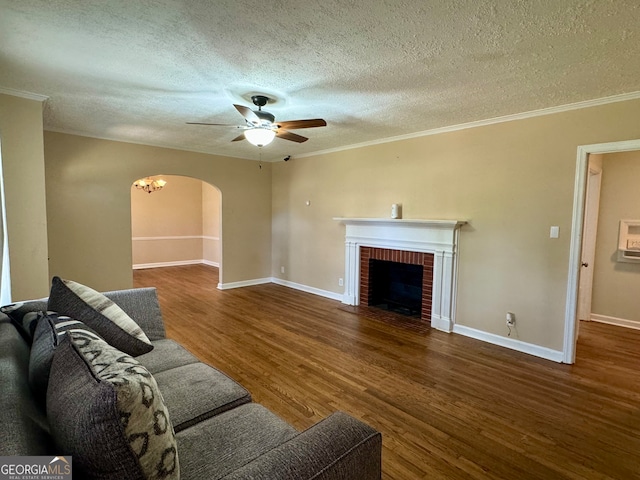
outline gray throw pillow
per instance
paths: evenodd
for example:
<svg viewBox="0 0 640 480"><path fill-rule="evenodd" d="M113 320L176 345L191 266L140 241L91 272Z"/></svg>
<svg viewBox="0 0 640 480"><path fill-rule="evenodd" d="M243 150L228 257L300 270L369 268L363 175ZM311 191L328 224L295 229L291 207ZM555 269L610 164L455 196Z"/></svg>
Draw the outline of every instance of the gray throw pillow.
<svg viewBox="0 0 640 480"><path fill-rule="evenodd" d="M147 353L153 349L151 342L138 324L133 320L116 304L101 293L76 282L55 277L54 276L47 309L79 320L93 329L110 344L116 348L130 355L135 356Z"/></svg>
<svg viewBox="0 0 640 480"><path fill-rule="evenodd" d="M40 313L47 308L46 300L38 301L19 302L0 307L0 311L8 316L19 332L28 344L32 343L35 330Z"/></svg>
<svg viewBox="0 0 640 480"><path fill-rule="evenodd" d="M62 338L68 331L76 332L90 338L99 339L101 338L90 328L81 322L53 312L38 312L38 320L30 352L29 371L29 384L38 401L45 402L50 372L54 351Z"/></svg>
<svg viewBox="0 0 640 480"><path fill-rule="evenodd" d="M133 358L117 350L102 340L89 338L82 333L70 331L64 336L54 354L47 394L47 415L50 421L51 432L60 453L73 456L73 463L81 478L96 479L133 480L148 479L179 480L179 465L175 435L164 401L155 381L149 372Z"/></svg>

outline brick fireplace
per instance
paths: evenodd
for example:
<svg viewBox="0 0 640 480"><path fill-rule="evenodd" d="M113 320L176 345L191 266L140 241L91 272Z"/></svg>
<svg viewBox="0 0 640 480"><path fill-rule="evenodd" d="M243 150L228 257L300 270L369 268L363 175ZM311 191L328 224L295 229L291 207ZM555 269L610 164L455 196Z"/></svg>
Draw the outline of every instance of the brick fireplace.
<svg viewBox="0 0 640 480"><path fill-rule="evenodd" d="M359 305L371 305L372 296L370 287L372 271L371 270L371 260L378 260L413 265L418 265L422 267L420 319L424 321L431 321L432 305L433 273L434 255L431 253L417 252L362 246L360 249L360 282Z"/></svg>
<svg viewBox="0 0 640 480"><path fill-rule="evenodd" d="M346 225L345 244L345 290L342 303L349 305L368 305L370 283L369 272L371 259L388 260L411 264L419 264L423 265L422 286L421 319L426 321L430 319L432 327L448 332L452 331L455 320L455 298L457 286L457 271L456 258L460 228L466 221L448 220L377 219L372 218L334 218Z"/></svg>

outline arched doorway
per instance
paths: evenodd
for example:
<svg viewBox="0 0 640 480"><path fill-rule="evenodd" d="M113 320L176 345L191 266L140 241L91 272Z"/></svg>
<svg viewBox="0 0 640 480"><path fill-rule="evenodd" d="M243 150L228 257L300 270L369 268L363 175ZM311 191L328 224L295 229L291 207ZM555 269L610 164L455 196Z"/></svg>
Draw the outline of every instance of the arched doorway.
<svg viewBox="0 0 640 480"><path fill-rule="evenodd" d="M183 265L202 264L222 268L221 215L221 192L217 187L196 178L176 175L154 175L146 178L150 180L164 180L163 188L155 189L133 184L131 190L132 252L132 269L158 268Z"/></svg>

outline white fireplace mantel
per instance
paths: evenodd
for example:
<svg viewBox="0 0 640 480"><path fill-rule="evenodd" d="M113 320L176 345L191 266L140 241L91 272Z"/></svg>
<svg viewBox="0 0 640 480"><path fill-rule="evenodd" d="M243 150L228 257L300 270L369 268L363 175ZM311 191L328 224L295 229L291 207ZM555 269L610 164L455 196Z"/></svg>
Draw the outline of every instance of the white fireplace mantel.
<svg viewBox="0 0 640 480"><path fill-rule="evenodd" d="M436 227L445 227L443 228L460 226L468 223L467 221L435 219L401 219L379 218L361 218L339 217L333 217L334 220L347 224L369 224L392 225L402 224L407 225L420 225Z"/></svg>
<svg viewBox="0 0 640 480"><path fill-rule="evenodd" d="M333 219L346 225L345 246L345 291L342 302L349 305L359 305L360 265L360 246L433 253L434 257L431 326L450 333L453 328L457 273L456 257L460 227L468 221L456 220L395 219L381 218L344 218L338 217Z"/></svg>

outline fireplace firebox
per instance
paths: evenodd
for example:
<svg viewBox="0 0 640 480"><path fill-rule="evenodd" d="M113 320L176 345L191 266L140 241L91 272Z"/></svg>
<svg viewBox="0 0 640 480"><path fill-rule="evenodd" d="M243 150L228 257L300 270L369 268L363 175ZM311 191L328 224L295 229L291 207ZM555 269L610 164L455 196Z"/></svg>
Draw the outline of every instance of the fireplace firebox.
<svg viewBox="0 0 640 480"><path fill-rule="evenodd" d="M370 278L369 300L368 305L410 316L420 316L422 301L423 266L389 261L371 259L369 272Z"/></svg>

